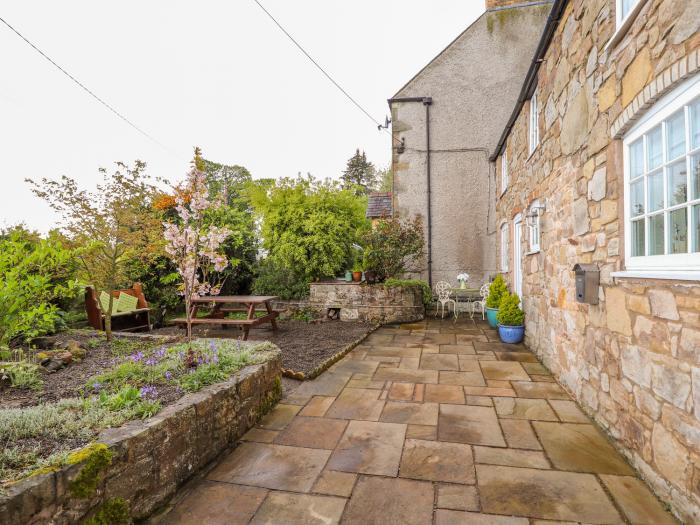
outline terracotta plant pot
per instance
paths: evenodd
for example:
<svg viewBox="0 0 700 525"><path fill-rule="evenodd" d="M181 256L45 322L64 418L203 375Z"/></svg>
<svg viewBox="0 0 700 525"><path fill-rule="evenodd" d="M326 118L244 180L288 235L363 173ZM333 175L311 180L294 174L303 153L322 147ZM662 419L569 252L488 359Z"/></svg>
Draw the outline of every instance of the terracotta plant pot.
<svg viewBox="0 0 700 525"><path fill-rule="evenodd" d="M360 282L362 277L362 273L361 271L359 272L353 271L352 274L352 278L353 282Z"/></svg>

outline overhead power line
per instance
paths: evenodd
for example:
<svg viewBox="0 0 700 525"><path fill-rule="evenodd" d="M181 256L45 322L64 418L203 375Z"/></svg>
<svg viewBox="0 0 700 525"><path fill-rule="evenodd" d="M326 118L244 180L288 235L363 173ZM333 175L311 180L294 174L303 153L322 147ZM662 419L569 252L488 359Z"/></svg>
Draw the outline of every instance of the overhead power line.
<svg viewBox="0 0 700 525"><path fill-rule="evenodd" d="M334 79L300 44L281 24L261 3L259 0L253 0L275 24L294 44L322 73L342 94L376 125L391 135L391 133L385 128Z"/></svg>
<svg viewBox="0 0 700 525"><path fill-rule="evenodd" d="M49 62L81 88L120 119L144 136L158 145L170 153L168 148L152 136L131 121L101 98L52 59L24 36L16 29L4 19L0 16L0 21Z"/></svg>

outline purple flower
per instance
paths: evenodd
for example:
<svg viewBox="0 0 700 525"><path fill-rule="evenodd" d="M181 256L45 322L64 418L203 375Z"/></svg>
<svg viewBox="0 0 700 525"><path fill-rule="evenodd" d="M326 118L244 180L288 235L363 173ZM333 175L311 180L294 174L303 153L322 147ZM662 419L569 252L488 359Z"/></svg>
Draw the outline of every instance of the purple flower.
<svg viewBox="0 0 700 525"><path fill-rule="evenodd" d="M156 351L155 354L158 359L163 359L166 355L166 349L163 347L162 347Z"/></svg>
<svg viewBox="0 0 700 525"><path fill-rule="evenodd" d="M210 348L213 353L216 353L218 350L215 342L213 341L211 341L210 344Z"/></svg>
<svg viewBox="0 0 700 525"><path fill-rule="evenodd" d="M144 361L145 364L149 366L155 366L158 362L157 358L151 357Z"/></svg>
<svg viewBox="0 0 700 525"><path fill-rule="evenodd" d="M157 398L157 389L151 385L147 385L140 388L140 397L144 399L148 399L152 400Z"/></svg>
<svg viewBox="0 0 700 525"><path fill-rule="evenodd" d="M170 371L166 371L164 375L166 380L170 380L172 377L172 373Z"/></svg>
<svg viewBox="0 0 700 525"><path fill-rule="evenodd" d="M138 353L132 355L128 357L135 363L141 362L143 360L144 356L143 352L139 351Z"/></svg>
<svg viewBox="0 0 700 525"><path fill-rule="evenodd" d="M99 392L103 386L102 383L96 381L91 385L92 387L95 392Z"/></svg>

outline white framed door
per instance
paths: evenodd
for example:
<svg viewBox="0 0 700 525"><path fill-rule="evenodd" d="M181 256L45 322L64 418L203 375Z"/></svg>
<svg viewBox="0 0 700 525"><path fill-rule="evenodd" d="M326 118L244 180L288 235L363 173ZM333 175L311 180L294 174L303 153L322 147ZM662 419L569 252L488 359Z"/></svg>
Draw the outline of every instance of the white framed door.
<svg viewBox="0 0 700 525"><path fill-rule="evenodd" d="M514 290L522 300L522 246L521 248L522 240L522 217L519 213L514 219L513 232L513 282Z"/></svg>

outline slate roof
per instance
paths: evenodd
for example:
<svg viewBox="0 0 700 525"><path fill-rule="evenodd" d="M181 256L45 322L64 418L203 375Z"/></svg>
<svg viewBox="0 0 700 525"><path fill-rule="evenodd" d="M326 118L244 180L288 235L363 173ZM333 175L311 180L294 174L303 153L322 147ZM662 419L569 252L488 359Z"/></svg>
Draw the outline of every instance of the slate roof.
<svg viewBox="0 0 700 525"><path fill-rule="evenodd" d="M378 192L369 194L368 199L368 205L366 215L367 218L374 218L391 217L393 213L392 192L386 192L382 193Z"/></svg>

